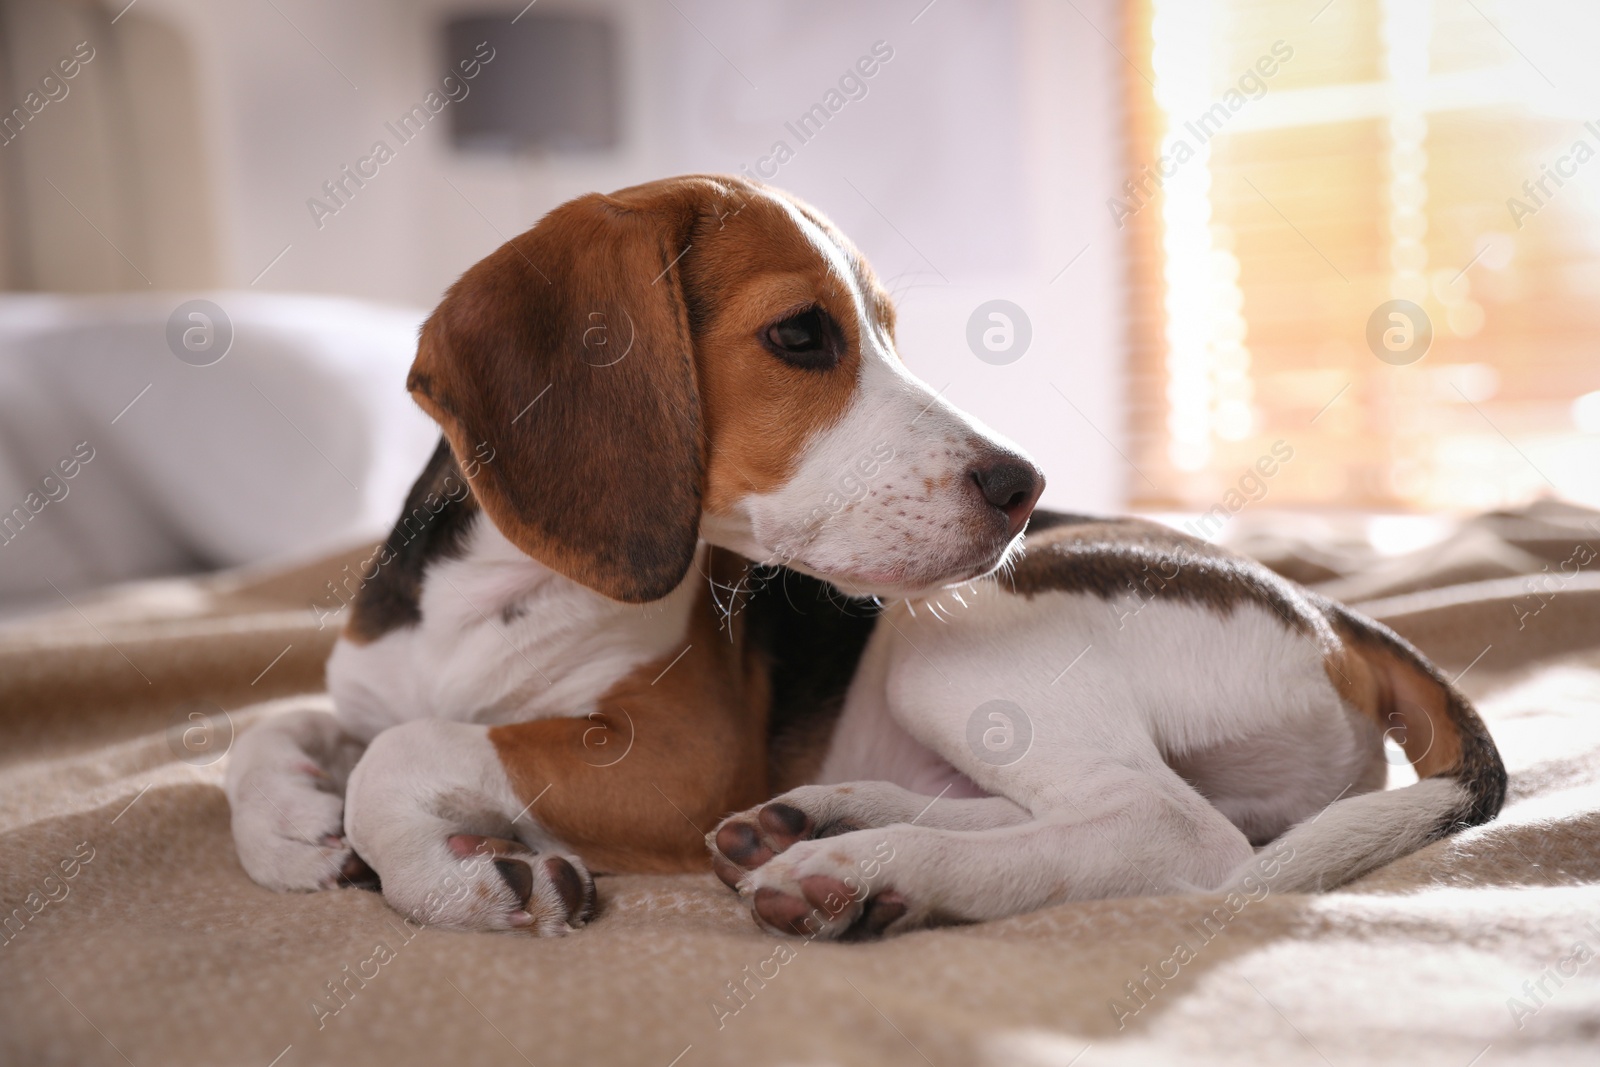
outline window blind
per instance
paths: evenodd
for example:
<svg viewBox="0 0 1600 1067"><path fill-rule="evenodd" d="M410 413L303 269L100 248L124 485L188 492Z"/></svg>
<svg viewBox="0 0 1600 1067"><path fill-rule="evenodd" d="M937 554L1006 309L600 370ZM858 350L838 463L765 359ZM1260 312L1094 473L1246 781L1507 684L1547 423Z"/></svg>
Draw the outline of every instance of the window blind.
<svg viewBox="0 0 1600 1067"><path fill-rule="evenodd" d="M1545 494L1600 505L1600 107L1587 114L1551 39L1598 20L1583 4L1533 6L1488 0L1134 0L1124 50L1131 130L1127 180L1106 210L1130 243L1130 495L1136 507L1196 510L1213 515L1209 534L1244 507L1334 505L1383 510L1466 510L1511 505Z"/></svg>

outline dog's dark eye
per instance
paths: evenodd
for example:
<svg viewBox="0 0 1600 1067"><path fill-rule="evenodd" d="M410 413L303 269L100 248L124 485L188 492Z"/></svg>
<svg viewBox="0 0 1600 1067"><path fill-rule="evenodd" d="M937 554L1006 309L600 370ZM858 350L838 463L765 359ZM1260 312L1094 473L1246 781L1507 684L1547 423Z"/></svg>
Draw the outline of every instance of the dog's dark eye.
<svg viewBox="0 0 1600 1067"><path fill-rule="evenodd" d="M763 335L768 347L779 357L796 366L808 369L826 369L836 365L839 357L837 332L832 323L820 309L812 308L774 324Z"/></svg>

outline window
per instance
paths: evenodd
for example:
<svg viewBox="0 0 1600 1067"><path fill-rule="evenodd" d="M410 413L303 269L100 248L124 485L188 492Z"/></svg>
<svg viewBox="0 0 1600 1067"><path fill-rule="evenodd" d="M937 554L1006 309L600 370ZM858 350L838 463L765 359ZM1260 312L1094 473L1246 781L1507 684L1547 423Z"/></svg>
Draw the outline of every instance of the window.
<svg viewBox="0 0 1600 1067"><path fill-rule="evenodd" d="M1235 511L1257 499L1275 506L1335 505L1386 510L1467 510L1512 505L1546 494L1600 506L1600 108L1585 114L1579 39L1594 41L1600 15L1590 4L1473 0L1141 0L1129 20L1130 172L1121 197L1106 206L1132 241L1132 497L1137 507Z"/></svg>

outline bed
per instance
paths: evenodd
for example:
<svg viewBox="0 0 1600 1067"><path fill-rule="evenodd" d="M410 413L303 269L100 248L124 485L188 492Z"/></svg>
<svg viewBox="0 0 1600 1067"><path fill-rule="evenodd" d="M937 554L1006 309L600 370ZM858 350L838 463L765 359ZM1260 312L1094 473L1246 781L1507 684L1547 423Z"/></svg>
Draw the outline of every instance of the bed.
<svg viewBox="0 0 1600 1067"><path fill-rule="evenodd" d="M998 922L918 932L878 944L836 945L768 937L712 875L600 877L600 915L587 929L556 940L408 928L373 892L279 895L253 885L236 862L221 785L229 738L291 708L326 705L321 672L335 629L313 605L366 543L290 563L117 585L0 628L0 1062L24 1064L386 1064L400 1062L677 1065L730 1064L1413 1064L1593 1063L1600 1043L1600 544L1600 514L1548 501L1455 524L1441 542L1398 557L1375 551L1362 520L1241 514L1234 541L1275 568L1353 602L1421 646L1480 704L1512 773L1504 815L1328 894L1143 898L1072 903Z"/></svg>

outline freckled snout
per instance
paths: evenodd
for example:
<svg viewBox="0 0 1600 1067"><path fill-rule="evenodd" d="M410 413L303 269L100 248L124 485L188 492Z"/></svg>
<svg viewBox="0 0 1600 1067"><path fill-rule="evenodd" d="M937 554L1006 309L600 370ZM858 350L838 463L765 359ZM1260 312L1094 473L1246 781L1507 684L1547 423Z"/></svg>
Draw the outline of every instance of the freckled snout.
<svg viewBox="0 0 1600 1067"><path fill-rule="evenodd" d="M1042 471L1026 459L1008 452L994 451L979 459L967 473L984 506L997 512L1007 525L1007 539L1016 536L1023 528L1043 491L1045 480Z"/></svg>

